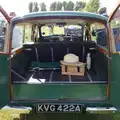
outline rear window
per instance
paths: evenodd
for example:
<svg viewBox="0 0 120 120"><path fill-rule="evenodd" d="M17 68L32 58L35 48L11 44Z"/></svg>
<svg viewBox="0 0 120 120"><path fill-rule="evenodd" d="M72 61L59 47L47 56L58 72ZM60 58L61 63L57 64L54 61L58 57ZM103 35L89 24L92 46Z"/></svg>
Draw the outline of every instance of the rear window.
<svg viewBox="0 0 120 120"><path fill-rule="evenodd" d="M41 28L42 36L58 35L66 35L70 36L72 34L73 35L80 36L82 33L82 27L78 25L67 25L63 26L53 25L46 25Z"/></svg>

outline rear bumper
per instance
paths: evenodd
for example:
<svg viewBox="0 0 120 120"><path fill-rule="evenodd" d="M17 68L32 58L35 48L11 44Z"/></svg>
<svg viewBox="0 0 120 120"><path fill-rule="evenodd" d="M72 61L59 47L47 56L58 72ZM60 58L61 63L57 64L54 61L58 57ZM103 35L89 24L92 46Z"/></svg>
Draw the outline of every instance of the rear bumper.
<svg viewBox="0 0 120 120"><path fill-rule="evenodd" d="M52 102L49 101L49 102L45 100L46 101L42 101L38 100L40 101L30 100L13 100L15 101L10 101L9 105L12 106L10 107L17 106L19 108L21 108L21 106L24 106L25 109L25 107L29 108L28 107L32 109L30 110L34 112L35 108L34 110L35 104L67 104L65 103L70 104L82 104L86 106L86 113L95 114L115 114L119 112L119 109L117 109L111 105L106 101L63 101L65 102L61 101L62 102L58 101L60 102L56 101Z"/></svg>
<svg viewBox="0 0 120 120"><path fill-rule="evenodd" d="M100 114L105 113L113 113L117 112L117 109L114 107L108 107L110 108L102 107L87 107L86 111L89 113L102 113Z"/></svg>
<svg viewBox="0 0 120 120"><path fill-rule="evenodd" d="M107 114L105 113L109 114L116 113L119 111L114 107L110 107L109 105L109 108L107 103L102 103L104 104L100 103L94 103L96 102L92 103L80 103L79 104L83 104L86 105L86 110L85 111L86 113L95 114L105 114L103 113ZM25 102L21 101L10 101L10 103L9 108L24 109L29 109L31 111L35 112L34 109L35 111L34 106L36 104L38 104L38 102L32 101L30 104L29 101L23 101ZM53 104L60 104L60 103L52 103ZM67 103L61 103L65 105ZM73 104L73 103L68 103L67 104L72 104ZM46 104L45 102L42 104ZM51 104L51 103L47 103L47 104ZM74 104L77 104L79 103L75 103ZM93 107L90 107L91 106Z"/></svg>

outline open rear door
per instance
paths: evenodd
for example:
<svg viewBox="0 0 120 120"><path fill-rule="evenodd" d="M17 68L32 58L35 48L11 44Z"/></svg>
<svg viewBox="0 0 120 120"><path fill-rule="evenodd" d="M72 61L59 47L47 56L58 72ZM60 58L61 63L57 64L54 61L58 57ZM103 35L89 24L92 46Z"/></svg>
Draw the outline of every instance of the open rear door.
<svg viewBox="0 0 120 120"><path fill-rule="evenodd" d="M10 19L6 12L5 12L1 6L0 7L0 107L2 107L4 105L8 104L8 103L10 100L10 92L9 88L10 80L10 67L9 52L10 54L9 50L8 41L8 36L7 27L8 27L10 23Z"/></svg>
<svg viewBox="0 0 120 120"><path fill-rule="evenodd" d="M111 49L110 48L112 55L111 53L110 66L110 87L109 85L110 89L109 88L110 92L109 97L110 102L114 107L119 108L120 108L120 97L119 93L120 89L120 53L119 55L120 49L120 2L113 12L110 17L108 23L110 27L111 30L109 30L109 36L110 36L109 38Z"/></svg>

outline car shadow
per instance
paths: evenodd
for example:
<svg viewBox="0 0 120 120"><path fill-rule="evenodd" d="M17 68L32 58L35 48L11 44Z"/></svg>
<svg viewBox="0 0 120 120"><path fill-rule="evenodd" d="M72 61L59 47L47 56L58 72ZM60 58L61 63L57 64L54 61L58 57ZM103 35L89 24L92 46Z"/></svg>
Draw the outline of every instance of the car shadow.
<svg viewBox="0 0 120 120"><path fill-rule="evenodd" d="M41 113L39 114L32 114L28 115L26 120L91 120L89 119L94 120L120 120L120 114L90 114L86 113L88 114L73 113ZM16 118L15 120L17 120Z"/></svg>

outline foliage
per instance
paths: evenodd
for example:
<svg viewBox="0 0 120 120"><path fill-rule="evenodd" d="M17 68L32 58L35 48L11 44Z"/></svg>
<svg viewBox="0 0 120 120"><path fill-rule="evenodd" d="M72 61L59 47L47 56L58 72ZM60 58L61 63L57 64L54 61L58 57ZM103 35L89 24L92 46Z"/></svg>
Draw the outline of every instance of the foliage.
<svg viewBox="0 0 120 120"><path fill-rule="evenodd" d="M100 0L90 0L86 5L84 10L88 12L98 13L97 12L98 8L99 10L100 4Z"/></svg>
<svg viewBox="0 0 120 120"><path fill-rule="evenodd" d="M62 4L59 0L58 2L55 2L51 3L50 7L50 11L58 11L62 10L63 7L63 10L73 10L74 8L74 3L71 1L68 2L68 3L65 1L64 0Z"/></svg>
<svg viewBox="0 0 120 120"><path fill-rule="evenodd" d="M86 2L80 1L76 1L74 9L76 11L84 9L84 8L86 4Z"/></svg>
<svg viewBox="0 0 120 120"><path fill-rule="evenodd" d="M100 5L100 1L99 3L100 0L89 0L89 1L87 4L84 0L80 1L79 0L75 2L75 3L71 1L67 1L69 2L65 1L61 2L62 1L56 1L58 2L55 1L50 4L50 11L62 11L60 10L69 11L83 11L94 12L96 13ZM28 6L29 10L29 12L36 12L40 10L41 11L47 11L46 5L45 2L41 2L39 6L38 7L38 3L36 2L32 3L34 2L30 2Z"/></svg>
<svg viewBox="0 0 120 120"><path fill-rule="evenodd" d="M74 3L71 1L70 0L67 4L65 11L66 10L70 11L74 10Z"/></svg>
<svg viewBox="0 0 120 120"><path fill-rule="evenodd" d="M33 2L30 2L28 6L29 12L32 12L33 10Z"/></svg>
<svg viewBox="0 0 120 120"><path fill-rule="evenodd" d="M40 5L40 11L47 11L46 6L47 5L43 2L41 2Z"/></svg>
<svg viewBox="0 0 120 120"><path fill-rule="evenodd" d="M62 10L62 3L59 1L58 0L56 7L57 7L56 10L58 11Z"/></svg>
<svg viewBox="0 0 120 120"><path fill-rule="evenodd" d="M67 4L66 0L65 2L64 0L62 4L64 10L66 10Z"/></svg>
<svg viewBox="0 0 120 120"><path fill-rule="evenodd" d="M50 11L56 11L57 2L52 2L54 3L51 3L50 7Z"/></svg>
<svg viewBox="0 0 120 120"><path fill-rule="evenodd" d="M58 1L59 2L55 2L51 3L50 7L50 11L58 11L62 10L62 2Z"/></svg>
<svg viewBox="0 0 120 120"><path fill-rule="evenodd" d="M38 3L36 2L34 2L34 7L33 12L35 12L39 11Z"/></svg>

